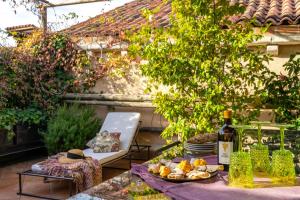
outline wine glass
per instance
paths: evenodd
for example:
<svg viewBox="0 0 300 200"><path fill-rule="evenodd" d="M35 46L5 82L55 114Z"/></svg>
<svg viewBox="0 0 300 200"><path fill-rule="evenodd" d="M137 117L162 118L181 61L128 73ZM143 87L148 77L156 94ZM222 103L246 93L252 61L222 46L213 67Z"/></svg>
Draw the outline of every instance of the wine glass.
<svg viewBox="0 0 300 200"><path fill-rule="evenodd" d="M272 156L272 172L271 170L272 177L272 181L275 183L294 184L296 180L295 166L293 160L294 155L291 151L287 150L284 149L284 133L285 129L289 127L293 127L293 125L285 124L273 124L270 126L276 127L280 129L280 150L273 151Z"/></svg>
<svg viewBox="0 0 300 200"><path fill-rule="evenodd" d="M230 157L229 174L228 176L229 180L229 184L230 186L239 187L245 187L249 188L253 187L253 173L251 159L249 153L243 151L242 148L242 139L244 132L245 129L250 129L254 128L252 126L240 125L231 126L236 129L238 134L238 150L237 152L233 152Z"/></svg>
<svg viewBox="0 0 300 200"><path fill-rule="evenodd" d="M251 124L257 126L257 137L258 141L257 145L252 145L250 148L250 153L252 164L253 169L255 173L259 173L260 172L265 173L269 173L270 171L270 166L269 149L267 145L263 145L262 142L262 125L266 125L271 123L270 122L252 121Z"/></svg>

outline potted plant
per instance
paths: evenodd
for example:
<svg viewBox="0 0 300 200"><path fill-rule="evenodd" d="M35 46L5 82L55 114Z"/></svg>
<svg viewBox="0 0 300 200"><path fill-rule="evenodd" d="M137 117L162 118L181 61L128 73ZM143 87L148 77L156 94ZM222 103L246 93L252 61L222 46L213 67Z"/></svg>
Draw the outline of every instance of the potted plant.
<svg viewBox="0 0 300 200"><path fill-rule="evenodd" d="M17 144L24 144L34 142L40 139L38 132L38 128L45 119L46 118L42 111L37 108L31 107L21 110L17 110L17 122L14 127L14 132L15 130L16 136Z"/></svg>
<svg viewBox="0 0 300 200"><path fill-rule="evenodd" d="M43 114L39 109L35 108L29 108L21 110L22 109L9 108L5 108L0 111L0 144L4 144L9 143L13 141L13 144L18 144L27 143L34 139L37 139L38 135L37 127L45 118Z"/></svg>
<svg viewBox="0 0 300 200"><path fill-rule="evenodd" d="M16 113L14 109L2 109L0 112L0 144L1 146L6 144L10 142L14 136L13 128L14 126L17 122L17 118Z"/></svg>

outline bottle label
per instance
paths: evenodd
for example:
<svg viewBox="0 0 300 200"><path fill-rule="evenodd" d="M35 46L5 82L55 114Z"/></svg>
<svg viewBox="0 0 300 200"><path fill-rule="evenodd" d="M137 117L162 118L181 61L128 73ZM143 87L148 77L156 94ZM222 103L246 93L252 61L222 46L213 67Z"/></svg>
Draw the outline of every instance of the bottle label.
<svg viewBox="0 0 300 200"><path fill-rule="evenodd" d="M219 163L224 164L229 164L230 162L230 156L232 151L233 153L233 142L229 142L219 141L219 155L218 153L219 159Z"/></svg>

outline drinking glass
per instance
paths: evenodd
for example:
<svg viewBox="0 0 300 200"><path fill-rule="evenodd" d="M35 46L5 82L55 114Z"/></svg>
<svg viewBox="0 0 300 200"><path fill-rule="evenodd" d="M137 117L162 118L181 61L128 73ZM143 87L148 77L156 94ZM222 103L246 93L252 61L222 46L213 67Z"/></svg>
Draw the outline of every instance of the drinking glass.
<svg viewBox="0 0 300 200"><path fill-rule="evenodd" d="M294 184L296 180L295 165L294 167L293 156L294 156L292 152L284 149L284 132L287 127L293 127L293 125L283 124L273 124L272 126L280 129L280 150L273 151L272 156L272 169L271 173L272 177L272 181L275 183Z"/></svg>
<svg viewBox="0 0 300 200"><path fill-rule="evenodd" d="M239 140L238 146L238 150L237 152L233 152L230 157L229 174L228 179L229 177L229 184L230 186L239 187L245 187L249 188L253 187L253 173L251 159L249 153L242 151L242 139L244 132L245 129L252 128L251 126L239 125L234 125L236 126L231 126L236 129L238 134L238 142Z"/></svg>
<svg viewBox="0 0 300 200"><path fill-rule="evenodd" d="M261 130L262 125L266 125L271 123L270 122L266 122L255 121L251 122L250 123L252 124L256 126L257 126L257 137L258 141L257 145L252 145L250 148L250 154L252 163L253 171L256 173L260 173L267 174L269 173L271 168L270 167L269 149L267 145L263 145L262 142L262 128Z"/></svg>

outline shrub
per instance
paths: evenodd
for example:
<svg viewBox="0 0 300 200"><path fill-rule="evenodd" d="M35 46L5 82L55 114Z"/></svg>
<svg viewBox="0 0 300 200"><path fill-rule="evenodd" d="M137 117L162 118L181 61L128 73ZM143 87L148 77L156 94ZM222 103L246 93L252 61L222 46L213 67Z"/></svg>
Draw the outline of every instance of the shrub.
<svg viewBox="0 0 300 200"><path fill-rule="evenodd" d="M100 121L97 117L96 119L94 110L89 107L82 107L75 104L70 106L65 105L59 108L56 114L53 118L49 120L47 129L47 133L45 133L44 137L47 149L49 154L65 151L75 148L82 149L85 147L86 142L94 136L100 127Z"/></svg>

